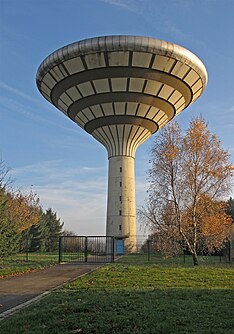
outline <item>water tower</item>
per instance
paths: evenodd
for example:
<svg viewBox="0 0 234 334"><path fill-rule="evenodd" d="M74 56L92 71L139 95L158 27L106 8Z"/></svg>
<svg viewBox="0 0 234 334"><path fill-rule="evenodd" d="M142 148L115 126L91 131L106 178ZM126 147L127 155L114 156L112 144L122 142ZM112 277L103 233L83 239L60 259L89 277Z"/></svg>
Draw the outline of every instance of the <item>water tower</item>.
<svg viewBox="0 0 234 334"><path fill-rule="evenodd" d="M136 148L192 103L201 95L207 83L207 72L202 62L191 52L180 46L157 39L135 36L104 36L79 41L61 48L54 52L45 59L40 66L37 73L37 85L42 95L73 121L106 147L108 154L109 166L106 234L124 240L124 247L134 251L136 246L136 218L135 193L134 160Z"/></svg>

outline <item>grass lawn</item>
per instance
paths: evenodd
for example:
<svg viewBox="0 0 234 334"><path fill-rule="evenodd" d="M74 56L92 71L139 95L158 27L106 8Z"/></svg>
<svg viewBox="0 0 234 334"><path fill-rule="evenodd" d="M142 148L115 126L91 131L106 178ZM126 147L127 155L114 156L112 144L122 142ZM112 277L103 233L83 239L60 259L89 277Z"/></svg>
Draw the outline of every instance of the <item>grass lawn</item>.
<svg viewBox="0 0 234 334"><path fill-rule="evenodd" d="M117 333L126 334L139 333L143 334L198 333L229 334L233 333L233 308L234 268L226 265L213 266L204 264L198 267L177 265L147 264L137 264L135 258L135 263L129 264L123 262L104 266L91 274L81 278L61 289L56 291L41 301L0 322L1 334L28 333L39 334L44 333L48 334L79 333L86 334L90 333L107 334Z"/></svg>
<svg viewBox="0 0 234 334"><path fill-rule="evenodd" d="M0 279L3 278L10 276L15 276L26 272L45 268L58 263L58 256L57 254L47 253L29 253L28 260L27 262L25 254L19 254L6 258L0 259Z"/></svg>

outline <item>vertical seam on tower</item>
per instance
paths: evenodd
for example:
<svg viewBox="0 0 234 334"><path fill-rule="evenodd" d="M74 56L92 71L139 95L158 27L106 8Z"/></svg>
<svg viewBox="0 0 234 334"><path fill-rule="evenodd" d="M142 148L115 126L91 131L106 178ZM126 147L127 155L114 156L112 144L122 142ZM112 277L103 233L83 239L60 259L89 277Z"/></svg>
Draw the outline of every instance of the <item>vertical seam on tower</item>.
<svg viewBox="0 0 234 334"><path fill-rule="evenodd" d="M118 144L118 154L120 154L120 142L118 130L118 125L115 125L116 129L117 138Z"/></svg>
<svg viewBox="0 0 234 334"><path fill-rule="evenodd" d="M147 117L148 114L152 107L153 106L149 106L149 107L144 117Z"/></svg>
<svg viewBox="0 0 234 334"><path fill-rule="evenodd" d="M116 147L114 138L113 134L109 125L108 124L108 128L110 132L112 138L113 146L113 155L116 155Z"/></svg>
<svg viewBox="0 0 234 334"><path fill-rule="evenodd" d="M132 155L131 151L133 150L131 150L132 144L132 143L140 127L139 125L135 132L131 140L130 139L129 150L130 155Z"/></svg>
<svg viewBox="0 0 234 334"><path fill-rule="evenodd" d="M133 128L133 126L131 126L131 128L129 132L128 138L126 144L126 153L129 153L129 154L126 154L130 156L130 150L130 148L128 152L129 145L128 147L129 140L131 133L131 132Z"/></svg>
<svg viewBox="0 0 234 334"><path fill-rule="evenodd" d="M102 105L103 104L99 104L100 107L103 114L104 117L105 115L104 111Z"/></svg>
<svg viewBox="0 0 234 334"><path fill-rule="evenodd" d="M150 61L149 67L151 70L155 59L155 57L157 55L154 54L153 53Z"/></svg>
<svg viewBox="0 0 234 334"><path fill-rule="evenodd" d="M122 154L124 154L124 144L125 130L125 123L123 126L123 130L122 143Z"/></svg>
<svg viewBox="0 0 234 334"><path fill-rule="evenodd" d="M88 70L88 68L87 64L83 55L80 55L80 58L82 62L85 69L86 70Z"/></svg>

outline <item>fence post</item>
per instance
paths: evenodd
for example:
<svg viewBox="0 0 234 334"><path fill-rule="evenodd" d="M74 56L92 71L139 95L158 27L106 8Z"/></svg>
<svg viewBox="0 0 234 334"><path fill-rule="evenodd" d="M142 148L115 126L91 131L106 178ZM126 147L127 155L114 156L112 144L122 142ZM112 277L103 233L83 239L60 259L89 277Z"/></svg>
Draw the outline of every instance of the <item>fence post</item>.
<svg viewBox="0 0 234 334"><path fill-rule="evenodd" d="M116 261L115 260L115 254L114 256L115 250L115 237L112 237L112 262Z"/></svg>
<svg viewBox="0 0 234 334"><path fill-rule="evenodd" d="M147 242L147 247L148 259L148 263L150 260L150 239L148 239Z"/></svg>
<svg viewBox="0 0 234 334"><path fill-rule="evenodd" d="M229 240L228 254L229 262L230 264L231 262L231 240Z"/></svg>
<svg viewBox="0 0 234 334"><path fill-rule="evenodd" d="M86 235L85 240L85 262L87 262L87 261L88 253L87 255L88 251L88 238Z"/></svg>
<svg viewBox="0 0 234 334"><path fill-rule="evenodd" d="M59 239L59 265L61 262L62 252L61 248L62 244L62 236L60 236Z"/></svg>
<svg viewBox="0 0 234 334"><path fill-rule="evenodd" d="M28 236L29 238L28 234L28 230L26 233L26 260L28 263L28 251L29 253L28 247L29 249L28 244Z"/></svg>

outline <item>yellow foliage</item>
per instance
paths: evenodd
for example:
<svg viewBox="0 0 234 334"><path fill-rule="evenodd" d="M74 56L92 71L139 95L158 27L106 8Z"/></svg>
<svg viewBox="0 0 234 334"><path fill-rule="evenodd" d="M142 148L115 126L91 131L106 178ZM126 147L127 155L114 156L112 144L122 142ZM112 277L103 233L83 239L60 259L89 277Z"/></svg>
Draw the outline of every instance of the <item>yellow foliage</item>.
<svg viewBox="0 0 234 334"><path fill-rule="evenodd" d="M7 215L9 222L15 226L20 231L27 230L30 226L38 224L41 215L39 203L39 199L32 191L27 194L23 194L20 192L15 193L17 194L12 194L8 200L7 205Z"/></svg>

